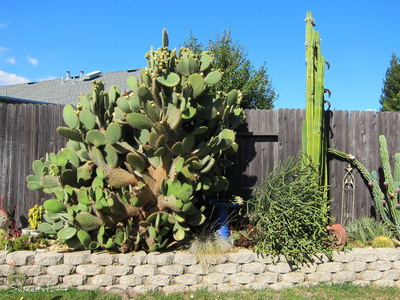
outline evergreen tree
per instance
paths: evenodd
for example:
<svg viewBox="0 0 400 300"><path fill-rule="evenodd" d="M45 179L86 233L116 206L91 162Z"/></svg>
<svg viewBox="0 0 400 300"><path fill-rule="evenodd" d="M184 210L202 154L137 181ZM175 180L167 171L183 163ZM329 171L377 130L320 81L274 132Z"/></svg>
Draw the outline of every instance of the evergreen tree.
<svg viewBox="0 0 400 300"><path fill-rule="evenodd" d="M380 104L382 105L381 110L384 111L400 111L400 72L399 57L397 57L395 52L393 52L389 67L386 72L386 77L384 81L384 86L382 90L382 94L380 98Z"/></svg>
<svg viewBox="0 0 400 300"><path fill-rule="evenodd" d="M184 43L184 47L191 49L194 53L198 54L205 50L211 51L215 57L214 67L222 71L224 75L219 83L213 86L214 92L219 91L229 91L233 89L239 89L243 96L240 107L245 108L270 109L274 107L273 103L278 97L275 93L268 75L265 62L257 71L247 57L247 53L244 46L232 41L231 30L224 30L222 34L216 33L215 40L209 40L206 48L194 37L192 31Z"/></svg>

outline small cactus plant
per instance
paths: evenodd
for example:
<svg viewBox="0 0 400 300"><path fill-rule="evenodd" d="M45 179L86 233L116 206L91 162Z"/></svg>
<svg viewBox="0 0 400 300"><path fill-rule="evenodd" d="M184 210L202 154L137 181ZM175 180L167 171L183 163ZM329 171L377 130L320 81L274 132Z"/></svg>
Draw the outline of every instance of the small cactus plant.
<svg viewBox="0 0 400 300"><path fill-rule="evenodd" d="M69 139L66 148L57 153L51 153L33 163L33 175L27 176L28 188L42 191L55 196L42 204L46 213L39 229L45 233L65 240L70 247L93 249L101 247L107 249L118 248L122 253L134 249L156 250L172 246L184 240L192 226L199 226L205 222L204 208L205 198L227 189L228 181L224 175L224 169L232 164L229 157L237 152L234 129L240 125L243 117L242 110L237 108L241 98L240 92L234 90L227 94L222 93L210 94L209 87L221 80L222 73L212 67L213 56L209 51L197 56L187 49L169 50L167 31L163 30L163 46L156 51L152 49L147 53L148 67L140 70L140 80L130 76L127 81L130 91L123 93L114 85L106 92L103 82L94 82L92 93L82 96L76 107L66 105L62 115L67 126L57 128L58 133Z"/></svg>
<svg viewBox="0 0 400 300"><path fill-rule="evenodd" d="M392 239L388 237L384 236L379 236L372 240L371 245L374 248L395 248L395 245Z"/></svg>
<svg viewBox="0 0 400 300"><path fill-rule="evenodd" d="M367 182L372 194L375 207L381 217L383 222L392 230L396 233L399 238L400 234L400 198L399 194L400 188L400 153L396 153L394 156L394 170L393 175L390 164L387 143L387 141L384 135L379 135L380 154L384 176L383 188L380 185L377 171L369 172L362 163L353 156L334 149L328 149L329 153L333 154L346 159L356 167Z"/></svg>
<svg viewBox="0 0 400 300"><path fill-rule="evenodd" d="M44 212L43 206L39 205L36 205L30 209L28 213L28 217L29 217L28 221L31 229L37 229L39 225L43 220L43 216Z"/></svg>

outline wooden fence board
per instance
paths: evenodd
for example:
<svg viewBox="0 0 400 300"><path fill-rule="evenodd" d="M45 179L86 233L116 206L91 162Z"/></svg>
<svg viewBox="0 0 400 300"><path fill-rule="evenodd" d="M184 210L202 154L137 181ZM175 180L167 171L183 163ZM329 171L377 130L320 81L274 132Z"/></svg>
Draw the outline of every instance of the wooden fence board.
<svg viewBox="0 0 400 300"><path fill-rule="evenodd" d="M29 191L26 187L26 176L33 173L32 162L44 156L48 152L57 152L65 145L66 139L56 133L56 127L63 125L62 113L63 105L11 104L0 104L0 195L6 198L5 208L10 211L16 204L18 223L25 225L28 209L34 205L42 202L49 197L42 192ZM239 195L248 200L254 187L261 183L266 173L271 171L282 160L288 157L297 155L301 150L301 129L305 114L305 110L295 109L281 109L277 110L245 110L247 124L238 129L237 136L239 151L234 164L226 173L230 181L230 190L228 195ZM329 123L328 138L330 147L353 155L365 165L369 171L379 170L381 166L378 139L379 135L383 134L387 137L390 157L392 164L394 152L400 152L400 139L397 139L397 131L400 126L400 113L384 112L333 111L327 113ZM346 173L348 162L329 156L329 173L330 197L334 199L331 206L331 213L339 221L346 223L353 212L356 217L373 214L373 203L369 189L357 170L352 170L355 180L354 198L356 211L352 212L352 202L343 191L343 178Z"/></svg>

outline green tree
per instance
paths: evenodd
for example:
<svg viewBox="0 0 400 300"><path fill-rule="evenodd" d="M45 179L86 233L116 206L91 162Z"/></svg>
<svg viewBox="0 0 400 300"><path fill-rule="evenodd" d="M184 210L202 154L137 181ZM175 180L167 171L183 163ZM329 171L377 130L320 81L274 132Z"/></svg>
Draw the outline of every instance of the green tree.
<svg viewBox="0 0 400 300"><path fill-rule="evenodd" d="M393 52L389 67L386 72L386 77L384 81L384 85L380 99L380 104L382 105L381 110L384 111L400 111L400 72L399 57L397 57L395 52Z"/></svg>
<svg viewBox="0 0 400 300"><path fill-rule="evenodd" d="M199 54L205 50L211 51L215 57L214 67L222 71L224 75L221 81L213 87L214 91L229 91L233 89L237 89L241 91L242 95L242 100L240 106L244 108L271 109L274 108L274 102L278 97L273 88L269 77L267 73L267 70L265 62L257 71L247 57L247 52L244 46L232 41L231 29L224 30L222 34L216 33L215 40L209 40L206 47L198 41L191 31L189 36L184 43L184 47L191 49L194 53Z"/></svg>

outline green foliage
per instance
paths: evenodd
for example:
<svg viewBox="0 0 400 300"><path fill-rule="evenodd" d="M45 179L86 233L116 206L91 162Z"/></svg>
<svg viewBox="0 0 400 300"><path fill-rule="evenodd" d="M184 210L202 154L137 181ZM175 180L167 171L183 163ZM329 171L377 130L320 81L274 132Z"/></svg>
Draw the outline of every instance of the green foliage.
<svg viewBox="0 0 400 300"><path fill-rule="evenodd" d="M228 240L221 237L215 229L217 224L215 222L213 223L207 222L200 227L193 233L193 237L190 243L188 251L196 256L200 263L203 269L206 269L208 265L218 264L220 256L232 250L232 247Z"/></svg>
<svg viewBox="0 0 400 300"><path fill-rule="evenodd" d="M384 135L380 135L379 138L380 154L384 178L379 178L376 171L369 172L362 163L349 154L333 149L329 149L329 153L333 154L342 158L346 159L358 169L370 188L376 210L380 216L382 220L390 229L396 233L397 238L400 237L400 168L400 153L396 153L394 156L394 171L392 175L392 169L390 165L387 141ZM382 181L384 185L380 185Z"/></svg>
<svg viewBox="0 0 400 300"><path fill-rule="evenodd" d="M163 30L163 46L156 51L152 48L146 55L148 67L141 70L139 81L133 76L126 81L131 91L122 93L118 87L113 86L107 91L103 82L94 82L92 92L80 97L80 102L76 106L66 105L63 112L64 121L69 127L59 127L56 131L69 139L66 148L57 153L50 153L32 164L34 174L27 177L28 189L41 190L54 196L42 204L46 211L43 222L38 229L46 234L63 240L71 248L95 249L99 248L112 249L124 252L141 249L154 251L170 247L185 240L192 227L199 226L206 222L204 199L228 188L228 181L223 175L229 156L236 153L238 147L234 129L240 125L243 117L243 111L232 104L241 101L240 93L236 91L212 93L212 87L221 80L222 74L213 68L211 53L207 51L196 57L189 49L169 50L167 31Z"/></svg>
<svg viewBox="0 0 400 300"><path fill-rule="evenodd" d="M327 209L330 201L324 197L324 191L326 187L321 187L318 183L319 179L314 167L310 162L303 164L302 159L290 158L281 162L279 166L269 173L260 185L253 191L253 198L248 201L248 214L255 226L252 230L256 230L255 239L255 249L260 253L267 253L273 255L283 255L295 264L300 264L306 262L316 253L324 253L329 254L331 250L327 243L329 236L326 227L330 219L327 213Z"/></svg>
<svg viewBox="0 0 400 300"><path fill-rule="evenodd" d="M195 54L200 55L204 49L213 53L214 64L214 68L221 71L224 75L221 80L212 87L213 92L221 91L228 92L234 89L240 90L243 96L240 106L244 108L271 109L275 106L273 103L278 97L273 89L270 78L267 73L267 70L265 62L257 71L247 57L247 52L244 46L232 41L231 30L224 30L221 34L217 32L214 40L209 40L206 48L194 37L191 30L189 36L184 43L184 47L191 49Z"/></svg>
<svg viewBox="0 0 400 300"><path fill-rule="evenodd" d="M3 236L0 240L0 249L9 251L9 252L29 250L30 251L35 251L36 249L40 249L45 248L49 245L49 241L48 240L44 238L40 238L32 237L28 235L22 235L17 237Z"/></svg>
<svg viewBox="0 0 400 300"><path fill-rule="evenodd" d="M357 242L364 246L371 245L371 243L376 237L383 236L388 237L389 239L393 238L393 233L388 227L388 226L382 223L377 221L373 218L369 217L362 217L350 222L345 228L349 239Z"/></svg>
<svg viewBox="0 0 400 300"><path fill-rule="evenodd" d="M400 72L399 57L393 52L390 63L390 65L387 70L385 80L383 81L383 85L382 93L380 97L380 104L382 105L381 110L384 111L400 111Z"/></svg>

